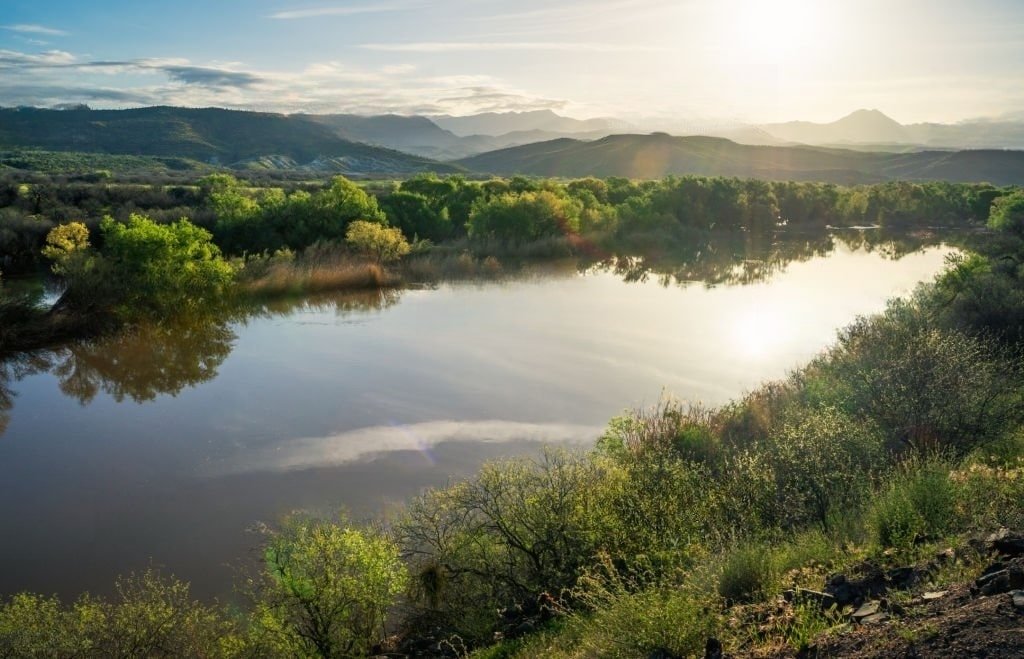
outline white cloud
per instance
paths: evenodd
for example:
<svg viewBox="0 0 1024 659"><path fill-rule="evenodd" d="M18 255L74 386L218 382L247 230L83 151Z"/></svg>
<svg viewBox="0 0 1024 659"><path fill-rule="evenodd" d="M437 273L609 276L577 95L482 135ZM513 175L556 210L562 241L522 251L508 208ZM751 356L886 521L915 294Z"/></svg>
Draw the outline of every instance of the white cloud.
<svg viewBox="0 0 1024 659"><path fill-rule="evenodd" d="M474 112L565 107L565 101L533 95L489 75L421 75L413 64L393 64L371 69L353 67L337 61L314 63L294 72L251 70L236 62L195 62L182 58L142 58L130 60L84 60L62 50L32 54L0 49L0 105L27 105L48 106L65 103L86 103L98 108L156 105L213 106L240 109L282 112L384 114L469 114Z"/></svg>
<svg viewBox="0 0 1024 659"><path fill-rule="evenodd" d="M358 461L379 454L406 451L422 452L428 455L438 445L449 442L497 443L512 442L556 443L578 445L590 445L601 433L604 427L569 424L540 424L493 420L467 422L447 420L403 425L371 426L324 437L290 439L263 449L248 451L237 460L214 471L217 475L258 471L282 471L342 465Z"/></svg>
<svg viewBox="0 0 1024 659"><path fill-rule="evenodd" d="M13 24L0 26L6 30L26 34L34 34L52 36L65 36L69 34L66 31L35 24Z"/></svg>

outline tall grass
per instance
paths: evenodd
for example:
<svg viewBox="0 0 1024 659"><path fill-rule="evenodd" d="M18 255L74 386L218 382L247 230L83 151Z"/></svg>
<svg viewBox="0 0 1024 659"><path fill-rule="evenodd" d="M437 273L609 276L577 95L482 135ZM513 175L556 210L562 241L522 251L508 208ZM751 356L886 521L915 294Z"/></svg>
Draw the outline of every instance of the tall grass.
<svg viewBox="0 0 1024 659"><path fill-rule="evenodd" d="M280 251L271 256L256 257L246 261L241 271L238 286L241 293L257 296L266 296L324 292L351 289L380 288L399 284L398 277L387 272L380 264L356 257L342 250L331 250L310 248L300 258L288 251Z"/></svg>

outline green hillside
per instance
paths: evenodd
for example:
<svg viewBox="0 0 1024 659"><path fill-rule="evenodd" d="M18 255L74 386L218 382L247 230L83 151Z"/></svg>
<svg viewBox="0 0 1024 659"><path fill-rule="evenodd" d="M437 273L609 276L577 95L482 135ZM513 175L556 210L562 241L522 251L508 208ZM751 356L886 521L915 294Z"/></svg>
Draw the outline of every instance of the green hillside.
<svg viewBox="0 0 1024 659"><path fill-rule="evenodd" d="M270 157L288 167L358 174L408 173L422 171L454 171L455 167L401 152L345 140L328 128L304 117L208 108L198 109L167 107L153 107L127 110L81 110L63 111L26 108L0 109L0 149L25 149L182 158L223 166L233 166Z"/></svg>
<svg viewBox="0 0 1024 659"><path fill-rule="evenodd" d="M699 136L678 137L657 133L649 135L616 135L591 142L563 139L495 151L456 161L460 165L474 171L505 175L516 174L567 177L597 176L601 177L658 178L671 174L736 176L773 180L802 180L852 184L874 183L889 180L940 180L960 182L985 181L1001 185L1024 183L1024 152L987 150L983 151L892 153L865 152L815 147L795 147L742 145L725 139Z"/></svg>

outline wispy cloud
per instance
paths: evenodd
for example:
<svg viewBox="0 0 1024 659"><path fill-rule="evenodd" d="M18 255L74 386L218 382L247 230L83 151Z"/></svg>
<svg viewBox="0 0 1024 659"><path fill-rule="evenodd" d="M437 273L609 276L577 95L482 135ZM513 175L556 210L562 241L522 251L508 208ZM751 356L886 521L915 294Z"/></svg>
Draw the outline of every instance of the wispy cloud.
<svg viewBox="0 0 1024 659"><path fill-rule="evenodd" d="M411 64L389 64L374 68L355 67L334 61L314 63L294 72L249 70L238 62L193 62L184 58L144 58L125 60L88 60L60 50L32 54L0 49L0 105L52 106L67 103L88 103L96 107L117 107L151 105L214 106L263 111L320 113L347 112L359 114L468 114L484 111L524 110L565 107L565 101L536 96L488 75L423 75Z"/></svg>
<svg viewBox="0 0 1024 659"><path fill-rule="evenodd" d="M48 67L69 65L76 61L75 56L67 52L55 50L39 53L29 53L0 49L0 68L21 67Z"/></svg>
<svg viewBox="0 0 1024 659"><path fill-rule="evenodd" d="M538 424L490 420L469 422L451 421L436 421L405 425L365 427L326 437L291 439L264 449L248 452L237 461L211 470L211 475L260 471L283 471L343 465L386 453L416 451L430 456L432 449L446 442L499 443L510 442L554 443L580 445L589 445L601 434L603 427L568 424Z"/></svg>
<svg viewBox="0 0 1024 659"><path fill-rule="evenodd" d="M545 51L603 53L646 52L650 53L665 52L665 48L631 44L520 41L514 42L416 42L394 43L374 43L362 44L357 47L368 50L390 52L438 53L476 51Z"/></svg>
<svg viewBox="0 0 1024 659"><path fill-rule="evenodd" d="M324 7L280 11L269 15L268 18L283 20L288 20L329 16L345 16L372 13L378 13L405 10L416 6L421 3L406 2L404 3L386 3Z"/></svg>
<svg viewBox="0 0 1024 659"><path fill-rule="evenodd" d="M12 24L0 26L2 29L24 34L32 34L52 36L65 36L69 34L66 31L36 24Z"/></svg>

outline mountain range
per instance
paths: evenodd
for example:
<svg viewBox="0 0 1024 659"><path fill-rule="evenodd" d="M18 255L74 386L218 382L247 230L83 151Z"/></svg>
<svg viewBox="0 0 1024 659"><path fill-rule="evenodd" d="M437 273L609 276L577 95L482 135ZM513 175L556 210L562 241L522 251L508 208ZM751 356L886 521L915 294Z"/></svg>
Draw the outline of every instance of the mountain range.
<svg viewBox="0 0 1024 659"><path fill-rule="evenodd" d="M300 116L206 108L153 107L123 110L95 110L79 107L71 110L51 110L31 108L0 108L0 148L25 148L78 152L185 158L238 169L295 168L357 174L399 174L423 171L455 171L455 167L419 156L343 138L328 127Z"/></svg>
<svg viewBox="0 0 1024 659"><path fill-rule="evenodd" d="M715 175L781 180L823 181L844 184L863 184L892 180L980 182L984 181L999 185L1024 184L1024 151L997 150L921 151L906 153L872 152L814 146L763 146L745 145L721 138L702 136L680 137L657 133L646 135L615 135L593 141L583 141L566 138L491 152L456 161L458 165L472 171L504 175L521 174L558 177L613 176L632 178L658 178L670 174Z"/></svg>
<svg viewBox="0 0 1024 659"><path fill-rule="evenodd" d="M613 119L577 120L548 111L485 114L461 117L326 115L289 115L208 108L155 107L125 110L92 110L82 105L64 109L0 108L0 150L38 150L178 158L235 169L325 172L364 176L401 176L423 171L558 176L612 175L643 179L675 174L745 176L774 179L817 180L853 184L897 179L922 180L987 181L998 184L1024 183L1024 151L1004 151L1007 145L1024 144L1024 123L1011 118L950 124L899 124L877 110L861 110L832 123L792 122L759 126L738 125L706 130L704 135L676 136L665 133L642 134ZM958 144L1000 147L959 150Z"/></svg>
<svg viewBox="0 0 1024 659"><path fill-rule="evenodd" d="M763 131L783 141L815 145L910 145L927 148L964 149L1003 148L1024 149L1024 121L980 119L952 124L922 123L903 125L876 109L872 110L861 109L831 123L816 123L800 121L760 125Z"/></svg>

